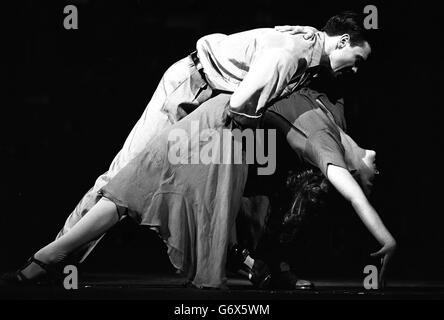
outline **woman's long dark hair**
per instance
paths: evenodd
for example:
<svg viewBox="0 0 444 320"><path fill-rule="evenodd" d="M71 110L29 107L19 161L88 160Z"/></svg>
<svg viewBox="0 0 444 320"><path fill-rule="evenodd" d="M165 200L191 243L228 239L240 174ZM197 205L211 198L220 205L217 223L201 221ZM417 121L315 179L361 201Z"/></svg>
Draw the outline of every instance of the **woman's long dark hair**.
<svg viewBox="0 0 444 320"><path fill-rule="evenodd" d="M322 206L325 202L327 193L330 185L328 181L322 173L317 169L310 168L299 172L290 171L286 180L285 187L285 191L278 194L273 199L276 205L273 205L272 211L276 210L280 212L273 212L271 215L281 220L275 226L279 226L279 236L280 242L286 243L291 242L296 238L300 230L310 219L318 214Z"/></svg>

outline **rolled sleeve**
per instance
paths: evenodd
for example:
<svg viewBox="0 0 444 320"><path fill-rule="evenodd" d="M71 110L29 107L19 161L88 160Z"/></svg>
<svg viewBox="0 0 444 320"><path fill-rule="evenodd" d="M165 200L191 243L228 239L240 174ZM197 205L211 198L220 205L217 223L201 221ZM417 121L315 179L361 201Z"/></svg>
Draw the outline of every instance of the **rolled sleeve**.
<svg viewBox="0 0 444 320"><path fill-rule="evenodd" d="M254 59L246 76L232 96L230 105L234 108L241 108L245 110L252 110L256 111L262 108L272 99L280 95L298 68L297 60L287 51L283 49L267 49L259 53Z"/></svg>
<svg viewBox="0 0 444 320"><path fill-rule="evenodd" d="M252 111L256 112L266 106L267 103L276 98L280 97L286 87L295 76L304 72L307 68L307 61L311 53L314 41L304 40L303 35L297 35L289 36L274 32L267 32L261 37L257 39L257 50L251 62L249 70L240 84L233 94L230 103L233 108L242 110L248 112Z"/></svg>

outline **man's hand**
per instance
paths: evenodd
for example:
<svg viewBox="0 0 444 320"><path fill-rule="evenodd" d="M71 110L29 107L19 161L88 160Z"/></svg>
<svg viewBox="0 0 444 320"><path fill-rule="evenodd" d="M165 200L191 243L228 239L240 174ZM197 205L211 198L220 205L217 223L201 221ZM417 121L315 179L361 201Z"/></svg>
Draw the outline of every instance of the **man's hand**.
<svg viewBox="0 0 444 320"><path fill-rule="evenodd" d="M390 240L377 252L371 254L372 257L381 257L381 266L382 264L381 270L379 273L379 284L378 288L382 289L385 285L385 275L387 267L388 264L394 253L396 249L396 244L395 240Z"/></svg>
<svg viewBox="0 0 444 320"><path fill-rule="evenodd" d="M308 40L309 39L314 36L314 34L319 31L316 28L308 26L293 26L285 25L283 26L275 26L275 30L282 32L286 32L293 35L295 34L304 33L304 39Z"/></svg>

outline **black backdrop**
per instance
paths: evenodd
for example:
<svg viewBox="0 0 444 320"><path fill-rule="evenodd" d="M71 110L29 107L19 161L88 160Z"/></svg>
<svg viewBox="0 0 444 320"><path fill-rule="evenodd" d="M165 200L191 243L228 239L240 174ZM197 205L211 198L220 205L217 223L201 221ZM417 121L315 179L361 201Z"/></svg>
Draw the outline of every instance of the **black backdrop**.
<svg viewBox="0 0 444 320"><path fill-rule="evenodd" d="M349 88L347 114L350 134L363 146L377 150L381 174L372 201L385 222L398 241L399 249L389 274L395 279L444 279L444 236L442 230L444 220L441 207L441 173L442 125L440 117L442 105L442 62L440 29L441 12L423 1L405 3L354 1L282 1L276 0L236 1L104 1L94 0L47 2L27 0L5 7L3 49L7 56L2 69L6 94L2 95L1 178L2 195L0 219L0 270L12 269L21 263L33 252L53 238L79 199L93 184L96 177L106 169L145 107L166 68L192 51L198 38L213 32L230 33L258 27L269 27L281 24L311 25L320 28L329 16L345 9L362 10L367 3L377 5L379 15L379 28L371 59ZM377 244L349 209L330 211L327 218L322 219L298 254L307 274L325 277L360 275L370 252L377 249ZM150 271L163 270L168 264L159 242L151 233L127 221L107 239L86 264L87 268L102 270ZM79 9L79 30L63 29L63 6L74 3Z"/></svg>

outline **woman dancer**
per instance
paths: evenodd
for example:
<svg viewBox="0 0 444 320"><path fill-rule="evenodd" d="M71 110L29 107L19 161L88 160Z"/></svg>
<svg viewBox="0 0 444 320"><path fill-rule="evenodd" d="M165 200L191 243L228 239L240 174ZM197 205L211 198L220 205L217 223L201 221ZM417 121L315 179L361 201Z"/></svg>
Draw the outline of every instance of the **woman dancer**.
<svg viewBox="0 0 444 320"><path fill-rule="evenodd" d="M247 176L248 166L243 153L241 161L237 163L232 140L224 138L224 132L236 124L236 114L229 115L228 103L230 95L221 94L205 103L188 116L162 132L146 146L144 150L101 189L102 198L69 232L40 250L14 276L4 277L3 281L19 283L33 282L47 273L49 268L59 263L77 248L101 235L118 221L122 215L128 215L138 222L155 228L168 246L168 252L171 262L177 269L185 271L194 286L220 288L225 287L226 280L225 271L226 254L235 218L239 208ZM384 268L395 248L395 241L367 199L361 188L350 173L344 154L344 147L341 141L341 133L325 112L319 106L303 104L306 110L299 111L293 123L287 122L286 140L295 153L294 159L318 167L336 189L350 202L361 219L382 246L378 254L384 257ZM280 130L282 115L290 111L278 103L264 114L263 121L271 128ZM297 105L305 97L297 93L284 100ZM200 160L193 165L193 156L207 154L213 161ZM184 135L188 138L177 141L173 139ZM229 159L223 163L214 160ZM176 152L172 157L171 149Z"/></svg>

